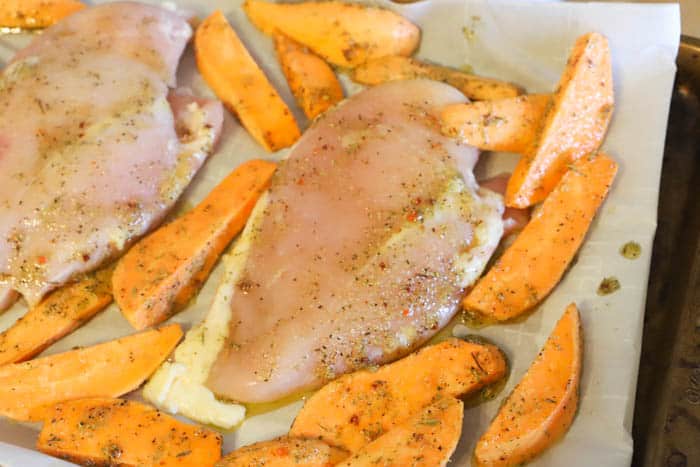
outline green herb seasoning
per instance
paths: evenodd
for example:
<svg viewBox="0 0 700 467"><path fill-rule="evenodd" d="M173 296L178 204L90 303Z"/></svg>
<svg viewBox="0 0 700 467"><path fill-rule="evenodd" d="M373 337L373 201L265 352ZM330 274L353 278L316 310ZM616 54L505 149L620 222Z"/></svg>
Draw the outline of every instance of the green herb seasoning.
<svg viewBox="0 0 700 467"><path fill-rule="evenodd" d="M605 277L601 282L596 293L601 296L610 294L616 292L620 287L620 283L618 279L614 277Z"/></svg>
<svg viewBox="0 0 700 467"><path fill-rule="evenodd" d="M431 418L427 418L420 421L419 424L424 425L431 426L435 426L440 424L440 421L436 419Z"/></svg>
<svg viewBox="0 0 700 467"><path fill-rule="evenodd" d="M641 254L641 247L638 242L630 241L623 245L620 249L620 254L627 259L632 260L637 259Z"/></svg>
<svg viewBox="0 0 700 467"><path fill-rule="evenodd" d="M476 36L474 29L469 27L463 26L462 31L463 35L467 41L472 41Z"/></svg>

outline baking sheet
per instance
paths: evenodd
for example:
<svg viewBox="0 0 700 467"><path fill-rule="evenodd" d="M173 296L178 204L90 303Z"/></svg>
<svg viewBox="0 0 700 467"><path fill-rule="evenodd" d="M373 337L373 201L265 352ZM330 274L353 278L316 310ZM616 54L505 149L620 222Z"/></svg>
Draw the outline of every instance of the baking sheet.
<svg viewBox="0 0 700 467"><path fill-rule="evenodd" d="M700 40L683 35L677 61L678 69L671 106L660 189L659 222L652 255L636 401L633 435L635 440L634 465L649 467L661 465L700 465L700 385L700 205L697 201L700 181Z"/></svg>
<svg viewBox="0 0 700 467"><path fill-rule="evenodd" d="M567 303L575 300L581 308L586 345L579 414L567 437L533 464L541 466L629 466L632 452L631 427L650 253L655 229L659 179L680 28L679 11L677 5L557 3L516 0L432 0L409 5L390 6L418 23L424 32L419 57L458 67L470 64L477 72L517 82L533 93L553 90L576 36L592 30L608 35L612 49L617 106L604 148L621 163L618 178L575 264L552 295L528 319L520 323L493 326L476 331L498 343L508 355L513 369L503 397L524 373ZM285 153L266 154L228 114L220 149L207 163L185 195L179 209L192 207L239 162L255 157L280 159ZM176 4L203 16L216 7L221 8L289 104L294 103L272 52L272 43L247 21L238 0L179 0ZM301 404L297 403L248 419L237 431L225 435L225 450L285 433ZM45 354L63 351L78 345L89 345L133 332L114 305L80 329L48 349ZM43 456L16 452L11 446L33 447L36 427L0 421L0 454L0 465L38 465L59 465ZM463 438L453 458L453 465L468 466L473 444L498 409L500 398L466 411ZM172 320L188 328L205 314L221 272L218 267L195 302ZM181 65L179 84L191 87L200 94L210 93L195 70L192 52L188 49ZM517 157L506 154L484 154L477 172L490 175L512 167ZM0 36L0 59L5 61L29 39L21 36ZM602 297L595 294L602 277L617 276L622 286L616 293ZM622 244L633 239L642 246L642 256L632 262L617 253ZM6 328L24 312L24 306L18 305L0 317L0 329ZM298 110L294 111L300 122L305 122ZM359 87L348 85L351 92Z"/></svg>

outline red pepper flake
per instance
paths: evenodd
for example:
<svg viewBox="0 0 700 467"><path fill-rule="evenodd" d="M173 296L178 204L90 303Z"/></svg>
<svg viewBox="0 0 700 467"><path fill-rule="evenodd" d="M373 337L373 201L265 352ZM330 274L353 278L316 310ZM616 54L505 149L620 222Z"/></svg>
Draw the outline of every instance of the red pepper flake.
<svg viewBox="0 0 700 467"><path fill-rule="evenodd" d="M42 255L37 258L37 262L42 265L47 263L47 259L46 257Z"/></svg>
<svg viewBox="0 0 700 467"><path fill-rule="evenodd" d="M411 313L409 309L405 309L402 311L402 315L405 316L409 316Z"/></svg>
<svg viewBox="0 0 700 467"><path fill-rule="evenodd" d="M422 201L420 197L417 197L412 201L414 205L420 205Z"/></svg>
<svg viewBox="0 0 700 467"><path fill-rule="evenodd" d="M304 179L305 178L301 177L296 181L297 185L304 185Z"/></svg>
<svg viewBox="0 0 700 467"><path fill-rule="evenodd" d="M418 215L416 211L411 211L411 212L407 214L406 219L410 222L414 222L418 219Z"/></svg>
<svg viewBox="0 0 700 467"><path fill-rule="evenodd" d="M288 456L289 454L289 450L287 447L281 446L283 447L279 447L274 450L274 455L280 457Z"/></svg>

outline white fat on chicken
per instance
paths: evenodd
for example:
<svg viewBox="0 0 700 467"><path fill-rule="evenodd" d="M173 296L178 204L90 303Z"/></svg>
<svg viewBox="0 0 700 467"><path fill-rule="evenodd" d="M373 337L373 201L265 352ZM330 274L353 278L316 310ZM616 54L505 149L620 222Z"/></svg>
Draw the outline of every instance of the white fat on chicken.
<svg viewBox="0 0 700 467"><path fill-rule="evenodd" d="M264 194L257 203L245 228L231 251L222 258L224 265L224 275L209 312L204 321L187 332L184 341L175 349L173 361L164 362L146 384L141 395L156 406L173 414L181 414L199 422L229 429L241 422L245 416L245 407L231 402L218 400L205 384L210 369L227 338L230 316L230 301L232 297L229 284L237 281L246 261L253 233L258 226L266 205L267 195Z"/></svg>

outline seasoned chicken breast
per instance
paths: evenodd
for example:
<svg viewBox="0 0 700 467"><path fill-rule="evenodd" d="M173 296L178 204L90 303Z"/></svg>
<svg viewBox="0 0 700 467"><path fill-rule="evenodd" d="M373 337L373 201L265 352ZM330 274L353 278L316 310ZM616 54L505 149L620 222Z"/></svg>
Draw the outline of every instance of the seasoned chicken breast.
<svg viewBox="0 0 700 467"><path fill-rule="evenodd" d="M500 195L478 189L471 170L477 159L477 150L442 137L436 115L438 107L466 100L458 91L442 83L420 80L384 84L357 94L319 119L301 138L277 172L267 195L260 200L239 242L227 259L227 271L206 321L190 332L176 353L176 362L165 367L145 392L155 402L172 409L188 403L187 395L208 387L212 393L231 401L265 402L320 385L340 375L365 366L390 361L408 353L444 327L457 311L462 291L478 277L501 238L503 206Z"/></svg>
<svg viewBox="0 0 700 467"><path fill-rule="evenodd" d="M80 11L45 31L15 57L0 76L0 274L0 291L18 291L31 305L79 273L96 268L160 222L207 157L221 128L222 112L219 103L199 100L180 94L168 100L178 61L192 30L182 17L157 7L134 3L110 3Z"/></svg>

